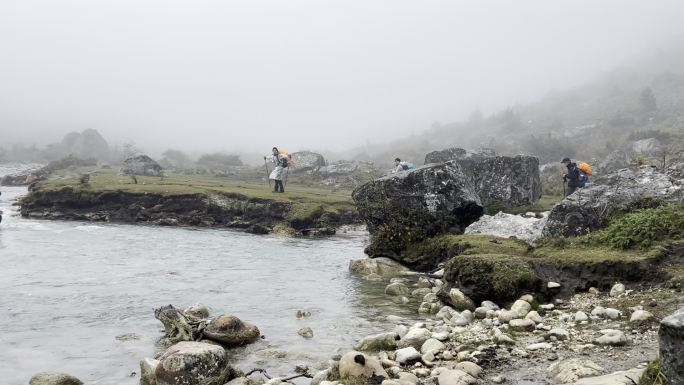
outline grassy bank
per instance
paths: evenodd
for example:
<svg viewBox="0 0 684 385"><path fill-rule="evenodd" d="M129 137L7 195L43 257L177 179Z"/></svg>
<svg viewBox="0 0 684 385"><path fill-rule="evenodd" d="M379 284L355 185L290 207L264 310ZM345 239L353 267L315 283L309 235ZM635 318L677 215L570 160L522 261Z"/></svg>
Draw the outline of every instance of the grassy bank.
<svg viewBox="0 0 684 385"><path fill-rule="evenodd" d="M286 187L286 193L273 193L267 181L249 177L242 180L232 177L224 177L212 175L193 175L166 173L164 177L136 176L137 184L131 177L119 175L115 170L90 167L58 171L54 173L49 180L39 182L25 201L29 210L28 203L34 202L42 210L49 210L50 196L57 197L59 192L69 191L69 197L81 197L81 201L88 204L99 201L101 196L124 194L131 196L153 196L165 201L195 196L199 199L209 198L216 206L224 206L229 211L234 212L237 205L242 214L254 214L258 206L264 217L270 216L268 226L272 226L273 222L284 221L295 228L309 227L315 222L335 223L340 216L349 216L354 210L350 191L345 190L308 187L290 183ZM91 174L88 183L81 183L78 178L84 174ZM274 207L284 207L284 213L276 213ZM57 203L64 205L59 198L54 198ZM234 202L245 202L241 207ZM270 209L260 209L269 204ZM65 207L55 207L56 211ZM79 205L71 204L71 208Z"/></svg>

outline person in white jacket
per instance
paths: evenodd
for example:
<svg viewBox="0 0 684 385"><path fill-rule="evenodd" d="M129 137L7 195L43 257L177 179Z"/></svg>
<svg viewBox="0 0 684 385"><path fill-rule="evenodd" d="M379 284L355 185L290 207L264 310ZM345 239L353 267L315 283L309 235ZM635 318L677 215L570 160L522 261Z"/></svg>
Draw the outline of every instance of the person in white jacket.
<svg viewBox="0 0 684 385"><path fill-rule="evenodd" d="M272 155L263 157L265 160L268 159L272 161L275 166L269 176L269 179L274 180L275 183L273 192L280 193L284 193L283 178L283 172L286 165L287 159L279 153L278 147L273 147L272 151Z"/></svg>

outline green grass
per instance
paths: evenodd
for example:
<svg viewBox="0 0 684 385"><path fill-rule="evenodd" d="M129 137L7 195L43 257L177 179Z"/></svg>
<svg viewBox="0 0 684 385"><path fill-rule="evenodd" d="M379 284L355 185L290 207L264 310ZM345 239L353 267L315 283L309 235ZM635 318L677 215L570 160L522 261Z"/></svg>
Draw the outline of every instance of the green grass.
<svg viewBox="0 0 684 385"><path fill-rule="evenodd" d="M298 186L291 184L286 186L286 193L282 194L272 193L267 181L249 180L242 181L209 175L191 175L168 173L163 177L136 176L138 183L134 184L130 177L120 175L114 170L83 167L73 171L62 171L58 173L56 178L41 182L38 186L38 190L55 190L68 187L85 192L114 192L119 191L133 193L147 193L168 196L179 195L216 193L241 196L247 199L279 201L293 203L302 205L301 210L313 210L317 207L323 206L327 209L349 209L353 207L350 191ZM78 180L78 174L87 172L91 174L89 185L81 185Z"/></svg>
<svg viewBox="0 0 684 385"><path fill-rule="evenodd" d="M662 368L661 358L659 356L657 359L649 363L646 368L644 372L638 382L638 385L666 385L668 382L661 370Z"/></svg>

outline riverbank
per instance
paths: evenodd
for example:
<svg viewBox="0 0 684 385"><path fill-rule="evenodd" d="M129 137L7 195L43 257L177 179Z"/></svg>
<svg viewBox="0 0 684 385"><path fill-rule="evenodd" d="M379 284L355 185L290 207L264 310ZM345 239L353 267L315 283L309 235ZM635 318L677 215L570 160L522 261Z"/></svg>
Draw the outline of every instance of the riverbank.
<svg viewBox="0 0 684 385"><path fill-rule="evenodd" d="M114 170L83 167L54 173L49 180L37 182L20 202L22 216L37 219L83 220L97 222L115 222L181 226L218 227L240 229L253 233L262 234L273 232L303 235L330 235L340 226L360 224L349 191L287 185L285 194L272 193L266 180L260 181L251 180L241 181L210 175L191 175L168 173L161 177L139 176L135 178L120 175ZM83 184L80 179L82 175L89 175L89 180Z"/></svg>

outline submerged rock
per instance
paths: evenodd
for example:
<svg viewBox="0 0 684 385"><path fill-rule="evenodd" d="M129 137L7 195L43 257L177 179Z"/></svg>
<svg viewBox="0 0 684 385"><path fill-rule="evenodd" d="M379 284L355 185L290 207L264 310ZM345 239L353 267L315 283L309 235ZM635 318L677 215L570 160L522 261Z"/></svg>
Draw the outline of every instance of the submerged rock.
<svg viewBox="0 0 684 385"><path fill-rule="evenodd" d="M176 344L167 349L161 357L155 371L156 385L221 385L228 381L234 376L235 370L228 364L226 352L222 346L200 342L189 342L185 341Z"/></svg>
<svg viewBox="0 0 684 385"><path fill-rule="evenodd" d="M149 358L145 358L140 361L140 380L139 385L156 385L156 379L155 372L157 367L159 363L159 360Z"/></svg>
<svg viewBox="0 0 684 385"><path fill-rule="evenodd" d="M409 272L407 268L399 263L391 259L382 257L376 258L367 258L351 260L349 266L350 272L362 275L376 274L382 277L391 277L401 275L406 272Z"/></svg>
<svg viewBox="0 0 684 385"><path fill-rule="evenodd" d="M243 321L236 317L231 315L220 315L211 321L204 330L204 335L208 338L230 347L244 345L253 342L258 339L260 332L256 326Z"/></svg>
<svg viewBox="0 0 684 385"><path fill-rule="evenodd" d="M83 385L83 382L78 379L77 378L65 373L51 372L42 372L33 376L29 381L29 385Z"/></svg>
<svg viewBox="0 0 684 385"><path fill-rule="evenodd" d="M453 163L426 166L374 180L354 190L352 196L359 214L366 224L371 236L371 243L366 250L367 254L373 256L387 256L413 268L425 270L433 268L436 263L421 258L409 259L402 253L409 245L435 235L450 232L459 233L483 214L483 208L478 197L461 166Z"/></svg>

